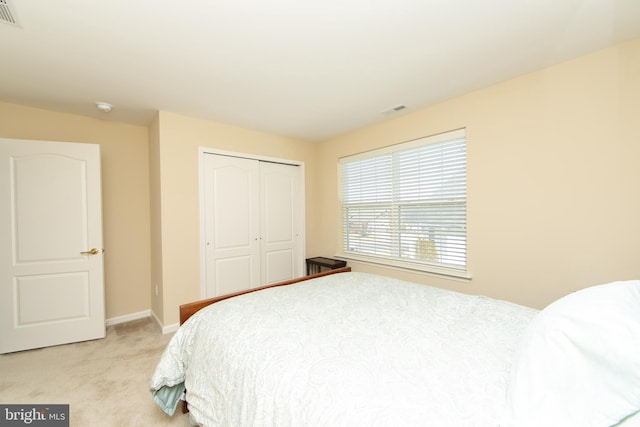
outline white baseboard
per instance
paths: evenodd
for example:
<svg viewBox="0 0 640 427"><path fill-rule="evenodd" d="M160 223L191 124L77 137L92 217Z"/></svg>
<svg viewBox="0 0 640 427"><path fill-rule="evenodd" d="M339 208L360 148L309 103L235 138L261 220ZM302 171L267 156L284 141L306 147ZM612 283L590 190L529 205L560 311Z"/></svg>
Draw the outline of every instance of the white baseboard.
<svg viewBox="0 0 640 427"><path fill-rule="evenodd" d="M164 326L158 318L152 310L149 314L160 328L162 332L162 334L167 334L175 332L179 328L179 324L178 323L165 326Z"/></svg>
<svg viewBox="0 0 640 427"><path fill-rule="evenodd" d="M161 322L152 310L146 310L138 312L106 319L105 323L107 327L136 320L147 318L151 317L156 324L158 325L162 332L162 334L167 334L175 332L179 328L179 324L177 323L165 326Z"/></svg>
<svg viewBox="0 0 640 427"><path fill-rule="evenodd" d="M138 312L106 319L106 326L110 326L141 319L151 317L151 310L147 310Z"/></svg>
<svg viewBox="0 0 640 427"><path fill-rule="evenodd" d="M172 333L177 331L179 327L179 325L180 324L176 323L174 324L173 324L165 326L162 327L162 333L165 334Z"/></svg>

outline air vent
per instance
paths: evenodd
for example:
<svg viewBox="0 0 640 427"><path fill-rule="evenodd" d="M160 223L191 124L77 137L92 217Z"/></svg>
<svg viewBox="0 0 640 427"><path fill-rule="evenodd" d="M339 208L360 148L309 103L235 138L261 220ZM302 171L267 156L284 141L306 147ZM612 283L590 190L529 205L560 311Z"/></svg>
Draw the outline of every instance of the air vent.
<svg viewBox="0 0 640 427"><path fill-rule="evenodd" d="M8 0L0 0L0 22L12 25L19 26L15 13L11 4Z"/></svg>
<svg viewBox="0 0 640 427"><path fill-rule="evenodd" d="M396 106L386 110L382 111L382 114L389 114L397 112L402 110L406 108L406 106L404 105L398 105Z"/></svg>

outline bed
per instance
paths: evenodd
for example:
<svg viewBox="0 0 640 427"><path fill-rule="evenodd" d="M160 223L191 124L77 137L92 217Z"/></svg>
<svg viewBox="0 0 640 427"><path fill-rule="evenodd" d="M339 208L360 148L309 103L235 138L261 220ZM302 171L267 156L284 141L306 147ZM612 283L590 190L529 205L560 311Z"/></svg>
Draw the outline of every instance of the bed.
<svg viewBox="0 0 640 427"><path fill-rule="evenodd" d="M170 416L183 398L188 404L191 423L206 426L621 426L639 426L640 394L640 281L627 281L592 287L569 295L541 311L486 297L469 295L372 274L349 272L349 268L292 284L288 283L230 297L224 297L184 306L183 322L164 352L150 382L154 401Z"/></svg>

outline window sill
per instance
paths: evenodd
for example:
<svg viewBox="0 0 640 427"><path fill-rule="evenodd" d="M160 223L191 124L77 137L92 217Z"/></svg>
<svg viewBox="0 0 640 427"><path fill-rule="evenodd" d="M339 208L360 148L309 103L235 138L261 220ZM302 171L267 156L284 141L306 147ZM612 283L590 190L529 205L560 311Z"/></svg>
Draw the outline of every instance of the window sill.
<svg viewBox="0 0 640 427"><path fill-rule="evenodd" d="M386 259L352 254L336 254L336 258L348 261L353 261L399 270L415 272L431 276L464 282L471 282L471 275L466 271L441 267L398 261L394 261Z"/></svg>

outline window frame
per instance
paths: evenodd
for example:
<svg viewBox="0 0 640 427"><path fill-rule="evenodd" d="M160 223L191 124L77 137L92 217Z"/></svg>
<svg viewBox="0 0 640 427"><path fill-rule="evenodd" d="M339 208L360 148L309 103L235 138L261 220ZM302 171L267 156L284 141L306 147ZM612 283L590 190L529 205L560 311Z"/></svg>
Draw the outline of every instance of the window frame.
<svg viewBox="0 0 640 427"><path fill-rule="evenodd" d="M340 251L336 256L340 258L380 265L392 268L413 270L428 274L466 281L472 279L468 269L468 263L467 190L467 150L466 129L462 128L361 153L340 158L338 162L338 192L340 215ZM371 160L390 155L400 156L405 151L463 139L464 152L462 169L464 178L464 194L439 200L424 198L411 202L403 201L398 203L396 194L393 195L394 201L377 202L345 203L344 165L365 160ZM462 226L455 232L451 232L463 247L458 252L463 253L463 265L457 265L437 261L417 260L418 243L414 241L414 260L404 255L398 245L404 235L412 235L398 226L393 226L392 222L402 223L400 214L391 212L394 206L399 212L405 207L423 208L428 209L433 206L440 207L450 215L463 215L462 220L457 219L455 226ZM378 206L386 206L389 212L390 221L387 233L389 237L386 248L390 251L394 249L395 253L388 255L351 251L346 247L349 233L353 228L348 222L347 213L350 207L354 209L366 209L369 205L372 209ZM394 193L399 181L395 170L391 173L390 184ZM455 205L453 213L447 211L449 204ZM445 239L448 234L442 232ZM443 221L447 222L449 215Z"/></svg>

